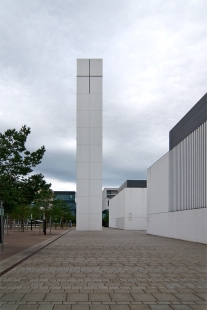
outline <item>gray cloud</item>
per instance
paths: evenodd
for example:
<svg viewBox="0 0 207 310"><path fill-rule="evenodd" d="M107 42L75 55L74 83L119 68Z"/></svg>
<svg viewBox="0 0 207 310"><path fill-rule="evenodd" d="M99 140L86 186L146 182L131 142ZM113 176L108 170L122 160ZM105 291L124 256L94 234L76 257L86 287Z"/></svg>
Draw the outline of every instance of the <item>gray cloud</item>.
<svg viewBox="0 0 207 310"><path fill-rule="evenodd" d="M22 1L2 0L0 22L0 132L10 128L18 129L24 124L31 126L32 132L27 143L29 149L36 149L44 144L47 150L43 162L37 169L43 173L48 181L52 181L54 189L64 187L75 187L76 102L76 58L103 58L104 69L103 92L103 186L119 186L127 179L146 178L146 169L161 156L168 151L168 132L206 92L207 74L205 69L207 44L206 34L207 28L206 18L207 4L205 0L191 1L171 1L101 0L70 0Z"/></svg>

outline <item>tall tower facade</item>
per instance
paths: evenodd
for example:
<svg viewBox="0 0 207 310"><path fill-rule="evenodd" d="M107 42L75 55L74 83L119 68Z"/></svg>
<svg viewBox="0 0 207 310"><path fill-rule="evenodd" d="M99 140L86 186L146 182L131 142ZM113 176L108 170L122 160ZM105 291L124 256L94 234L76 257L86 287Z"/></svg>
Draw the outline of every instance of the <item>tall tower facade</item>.
<svg viewBox="0 0 207 310"><path fill-rule="evenodd" d="M77 62L77 144L76 167L76 182L77 186L76 193L76 226L77 230L102 230L102 59L78 59Z"/></svg>

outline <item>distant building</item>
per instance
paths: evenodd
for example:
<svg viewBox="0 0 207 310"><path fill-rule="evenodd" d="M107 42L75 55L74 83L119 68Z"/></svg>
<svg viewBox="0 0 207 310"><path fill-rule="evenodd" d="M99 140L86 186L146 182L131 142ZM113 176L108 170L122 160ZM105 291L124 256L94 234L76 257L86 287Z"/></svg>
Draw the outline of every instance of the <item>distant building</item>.
<svg viewBox="0 0 207 310"><path fill-rule="evenodd" d="M118 194L118 188L104 188L102 192L102 212L109 209L109 204L111 199Z"/></svg>
<svg viewBox="0 0 207 310"><path fill-rule="evenodd" d="M55 196L56 194L56 199L62 199L69 207L72 214L73 215L75 216L76 214L76 204L75 200L76 192L74 191L54 191Z"/></svg>
<svg viewBox="0 0 207 310"><path fill-rule="evenodd" d="M109 227L114 228L129 230L147 230L147 184L146 180L128 180L120 186L118 190L118 194L110 201L109 216Z"/></svg>

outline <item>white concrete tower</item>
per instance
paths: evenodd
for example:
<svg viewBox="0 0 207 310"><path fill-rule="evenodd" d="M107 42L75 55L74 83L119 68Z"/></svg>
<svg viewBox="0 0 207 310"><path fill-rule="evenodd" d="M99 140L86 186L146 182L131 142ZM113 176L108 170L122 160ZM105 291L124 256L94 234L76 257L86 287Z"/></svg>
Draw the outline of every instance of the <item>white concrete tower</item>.
<svg viewBox="0 0 207 310"><path fill-rule="evenodd" d="M77 146L76 169L77 188L76 199L76 224L77 230L102 230L102 59L78 59L77 62Z"/></svg>

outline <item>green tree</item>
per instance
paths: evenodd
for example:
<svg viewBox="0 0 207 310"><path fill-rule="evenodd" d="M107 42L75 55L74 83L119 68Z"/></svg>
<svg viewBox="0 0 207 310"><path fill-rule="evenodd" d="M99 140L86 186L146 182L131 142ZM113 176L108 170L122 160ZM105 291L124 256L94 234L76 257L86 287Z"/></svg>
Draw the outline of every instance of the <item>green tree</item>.
<svg viewBox="0 0 207 310"><path fill-rule="evenodd" d="M14 129L9 129L2 134L0 132L0 201L4 202L5 211L11 213L13 209L17 207L22 204L27 205L31 203L34 199L36 195L40 190L46 183L43 178L45 178L40 174L30 175L32 168L38 165L41 161L45 152L45 147L43 146L37 150L33 152L28 151L25 146L27 138L31 131L30 128L25 125L18 131Z"/></svg>
<svg viewBox="0 0 207 310"><path fill-rule="evenodd" d="M108 227L109 223L109 210L106 210L106 211L102 219L102 225Z"/></svg>
<svg viewBox="0 0 207 310"><path fill-rule="evenodd" d="M71 210L67 203L64 200L60 199L56 199L53 201L52 214L53 218L56 218L58 220L62 220L64 222L71 220L74 221L74 218L71 212Z"/></svg>
<svg viewBox="0 0 207 310"><path fill-rule="evenodd" d="M44 184L41 189L36 196L34 200L34 204L32 208L32 214L35 216L39 216L40 214L43 218L43 228L44 234L46 234L47 224L49 221L50 216L58 221L62 220L62 222L69 220L73 218L70 209L66 203L63 200L59 199L55 199L55 197L54 193L51 189L49 184Z"/></svg>
<svg viewBox="0 0 207 310"><path fill-rule="evenodd" d="M30 216L31 212L31 207L30 205L26 205L22 204L17 206L13 209L13 210L11 214L12 217L16 219L20 220L21 224L21 228L24 233L24 223L26 219L27 221Z"/></svg>
<svg viewBox="0 0 207 310"><path fill-rule="evenodd" d="M41 214L43 217L43 229L45 235L46 233L47 223L51 214L52 207L54 199L54 194L51 188L51 184L49 184L45 183L41 188L41 190L37 193L35 198L34 201L34 209L38 209Z"/></svg>

